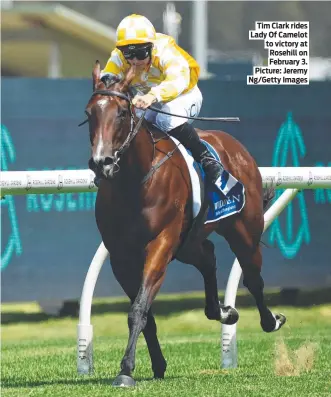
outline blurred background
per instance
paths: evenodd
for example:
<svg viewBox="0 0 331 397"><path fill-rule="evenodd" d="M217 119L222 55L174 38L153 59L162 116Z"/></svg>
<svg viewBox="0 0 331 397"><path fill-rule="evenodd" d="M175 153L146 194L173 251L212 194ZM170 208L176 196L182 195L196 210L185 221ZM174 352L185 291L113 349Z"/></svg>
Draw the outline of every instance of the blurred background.
<svg viewBox="0 0 331 397"><path fill-rule="evenodd" d="M204 97L201 116L239 116L242 122L223 127L242 142L254 156L259 166L331 166L331 3L314 1L272 2L180 1L176 2L54 1L25 2L2 0L1 5L1 170L85 169L89 156L88 127L76 127L84 118L84 108L90 96L92 87L90 76L96 58L104 66L114 46L116 26L126 15L133 13L145 15L154 25L157 31L172 35L181 46L199 61L202 71L199 85ZM6 302L22 301L57 302L79 298L88 266L100 242L94 219L95 193L28 195L24 197L7 197L1 201L1 258L2 300ZM267 287L279 289L296 304L299 290L317 288L330 292L331 280L331 246L330 241L331 189L302 192L282 214L265 235L263 276ZM252 66L266 63L263 41L249 40L248 33L257 21L310 21L310 86L246 86L246 76L252 73ZM195 269L174 261L170 266L162 292L203 291L202 279ZM217 252L219 288L224 289L234 256L221 238L212 236ZM107 262L102 271L95 291L96 296L115 296L123 294ZM196 126L204 129L215 128L215 124L196 122Z"/></svg>
<svg viewBox="0 0 331 397"><path fill-rule="evenodd" d="M178 1L174 2L158 1L122 1L22 1L2 0L2 7L2 76L20 76L62 78L89 77L94 59L98 59L104 64L107 60L115 42L115 33L118 23L130 13L142 14L151 20L157 31L172 35L182 47L199 59L204 73L208 71L214 74L214 78L225 80L241 78L245 80L253 64L259 64L265 57L262 41L248 40L248 31L254 28L255 21L309 21L311 26L310 35L310 67L311 79L320 79L331 78L331 44L330 37L331 23L330 19L331 7L330 2L300 1L265 2L243 1Z"/></svg>

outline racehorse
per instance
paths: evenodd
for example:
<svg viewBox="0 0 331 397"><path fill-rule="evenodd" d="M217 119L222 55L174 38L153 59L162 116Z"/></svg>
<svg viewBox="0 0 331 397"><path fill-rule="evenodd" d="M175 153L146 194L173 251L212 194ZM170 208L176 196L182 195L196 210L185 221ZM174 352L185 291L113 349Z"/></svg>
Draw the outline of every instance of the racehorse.
<svg viewBox="0 0 331 397"><path fill-rule="evenodd" d="M197 268L203 276L205 291L205 315L210 319L231 325L239 319L235 308L227 307L219 303L216 273L216 262L213 243L206 238L213 232L223 236L238 259L243 271L243 282L255 299L260 315L262 329L266 332L276 331L287 321L282 314L273 314L265 304L263 292L264 284L261 274L262 259L260 241L264 225L263 213L266 205L270 200L263 189L261 176L255 161L242 144L225 132L219 131L198 131L199 135L218 151L225 169L245 185L245 205L241 212L216 222L206 224L202 222L199 231L185 252L181 252L181 247L192 225L192 187L186 162L172 139L166 134L152 128L142 117L138 118L131 102L130 85L135 76L135 70L132 66L122 81L114 80L107 88L100 78L100 65L98 60L93 69L93 93L85 109L88 119L91 147L89 166L95 173L98 190L95 207L96 222L103 241L109 253L113 274L131 301L131 305L128 315L129 338L119 374L113 382L113 386L135 386L135 381L132 376L135 366L135 354L138 335L143 332L151 359L154 378L164 378L166 363L159 344L155 320L151 310L151 305L165 278L167 265L176 258Z"/></svg>

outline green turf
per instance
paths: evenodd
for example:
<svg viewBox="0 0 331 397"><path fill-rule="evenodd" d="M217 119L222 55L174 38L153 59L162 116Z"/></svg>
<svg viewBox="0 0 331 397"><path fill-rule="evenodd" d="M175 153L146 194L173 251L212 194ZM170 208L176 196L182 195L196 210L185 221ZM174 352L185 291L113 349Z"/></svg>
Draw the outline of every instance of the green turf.
<svg viewBox="0 0 331 397"><path fill-rule="evenodd" d="M266 334L260 329L258 316L255 308L241 309L238 330L239 367L234 370L220 370L220 325L205 318L201 309L178 312L165 316L157 316L158 332L161 345L168 364L165 381L153 381L149 358L143 337L139 341L137 351L135 377L138 385L133 389L113 389L111 384L118 371L120 362L127 340L126 313L102 313L93 315L95 372L93 376L77 376L76 371L76 331L77 319L48 319L37 315L37 305L30 305L5 305L2 309L4 315L8 312L23 312L36 315L28 322L12 321L2 326L2 363L1 368L3 396L39 396L68 397L124 395L145 396L215 396L234 397L259 396L268 397L289 396L294 397L301 396L310 397L331 396L331 305L318 306L311 308L273 308L273 311L282 311L288 316L288 322L278 333ZM312 369L297 376L279 376L275 374L274 363L281 337L292 351L309 342L316 343L315 360Z"/></svg>

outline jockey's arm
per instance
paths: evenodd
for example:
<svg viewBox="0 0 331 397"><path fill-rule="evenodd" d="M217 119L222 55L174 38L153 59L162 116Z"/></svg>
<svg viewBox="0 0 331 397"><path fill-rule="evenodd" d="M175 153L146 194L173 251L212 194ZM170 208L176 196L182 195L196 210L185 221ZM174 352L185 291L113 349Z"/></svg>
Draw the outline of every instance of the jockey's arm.
<svg viewBox="0 0 331 397"><path fill-rule="evenodd" d="M190 79L190 70L189 66L187 62L177 50L173 48L169 48L164 51L161 57L160 61L160 65L163 70L165 76L165 80L161 83L155 87L151 88L150 93L154 95L158 101L169 102L178 97L185 90L189 87Z"/></svg>

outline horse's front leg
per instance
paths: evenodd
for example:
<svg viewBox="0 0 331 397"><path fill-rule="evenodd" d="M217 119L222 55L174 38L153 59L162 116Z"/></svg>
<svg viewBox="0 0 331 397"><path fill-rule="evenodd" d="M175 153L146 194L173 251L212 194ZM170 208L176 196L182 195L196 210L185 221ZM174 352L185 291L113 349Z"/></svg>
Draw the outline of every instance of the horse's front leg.
<svg viewBox="0 0 331 397"><path fill-rule="evenodd" d="M123 358L121 362L121 371L114 381L112 386L134 386L135 382L131 375L135 367L135 354L137 341L140 334L146 325L148 312L150 308L154 298L161 286L165 276L166 267L172 258L174 246L174 240L178 234L175 228L162 231L157 238L148 244L146 251L146 257L143 274L142 282L136 298L130 309L128 316L129 336L128 344Z"/></svg>

